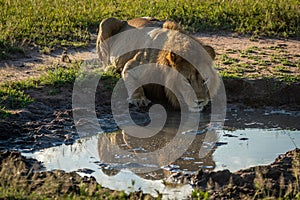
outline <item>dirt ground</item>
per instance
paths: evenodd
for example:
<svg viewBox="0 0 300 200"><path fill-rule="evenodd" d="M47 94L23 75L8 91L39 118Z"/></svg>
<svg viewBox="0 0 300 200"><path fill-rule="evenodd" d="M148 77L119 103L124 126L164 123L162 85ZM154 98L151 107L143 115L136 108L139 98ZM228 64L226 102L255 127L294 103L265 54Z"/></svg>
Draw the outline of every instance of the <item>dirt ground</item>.
<svg viewBox="0 0 300 200"><path fill-rule="evenodd" d="M293 39L282 39L260 38L254 38L242 36L235 34L216 35L204 34L198 34L202 41L214 47L217 53L217 58L216 62L219 70L228 70L233 67L243 67L243 63L247 67L243 73L248 77L274 77L278 76L278 72L275 68L282 64L281 62L283 61L283 65L287 65L286 71L282 69L280 73L293 74L298 77L300 74L299 63L300 65L300 41ZM222 64L221 60L223 55L227 55L237 63L234 63L227 65ZM293 63L298 63L298 67L293 66L286 63L285 64L283 59L277 60L275 60L281 58L285 58ZM239 65L240 62L242 65Z"/></svg>
<svg viewBox="0 0 300 200"><path fill-rule="evenodd" d="M220 56L224 54L229 53L234 58L239 58L238 62L247 63L251 61L251 57L243 57L239 56L239 52L246 50L252 47L257 47L255 54L259 54L259 50L265 50L261 58L265 59L273 55L276 51L290 58L292 62L300 64L300 41L292 39L271 39L269 38L253 39L249 37L240 35L227 33L223 35L217 34L200 33L195 35L195 36L200 38L203 43L210 45L214 48L217 54L216 63L221 70L231 66L222 66L220 62ZM11 80L18 80L30 77L37 76L45 71L45 70L60 64L65 65L69 63L62 62L62 56L66 53L69 57L71 62L77 60L87 60L97 58L95 47L95 41L96 35L93 35L94 40L86 48L73 49L64 49L56 50L47 54L41 54L39 50L33 47L25 50L25 55L18 56L9 60L0 61L0 83L1 83ZM255 75L262 74L273 76L273 69L274 65L268 65L270 66L261 67L251 71L247 71L247 74L252 73ZM296 67L290 67L288 73L292 73L296 76L300 76L300 69Z"/></svg>
<svg viewBox="0 0 300 200"><path fill-rule="evenodd" d="M31 152L35 150L62 144L71 144L78 138L72 116L72 85L68 84L59 88L58 94L50 95L51 85L26 91L35 101L23 109L15 110L15 114L6 119L0 119L0 150L5 151L21 150ZM293 128L300 129L299 119L300 97L300 82L290 84L274 79L267 80L233 79L223 79L226 90L228 105L228 120L225 125L229 127L243 127L245 123L253 123L253 118L269 127ZM284 55L289 55L291 60L299 66L293 66L285 73L299 76L300 40L257 39L231 34L222 35L198 34L203 42L214 47L217 53L217 64L219 69L223 70L230 67L230 65L222 65L221 55L228 54L239 62L247 63L254 65L252 60L247 57L241 57L240 52L255 46L253 53L259 49L264 49L264 53L259 55L267 57L279 47L279 54L283 51ZM45 72L46 69L67 65L71 62L96 58L95 46L92 42L88 47L78 49L56 50L47 55L40 54L37 48L27 49L24 55L7 60L0 61L0 83L32 77L36 77ZM253 184L255 176L255 169L251 168L234 174L226 171L207 174L200 171L196 176L186 178L186 182L200 188L210 179L217 183L221 189L217 190L211 186L211 196L217 198L241 198L240 194L248 193L254 195L255 191ZM262 169L267 171L266 176L270 173L271 190L279 187L276 181L284 172L284 191L288 190L289 181L295 182L295 179L291 178L292 162L291 157L292 153L288 152L285 156L279 158L272 164ZM99 103L96 108L98 116L110 113L110 96L111 92L101 86L97 96ZM274 110L284 110L291 113L284 121L276 115L269 119L256 117ZM248 72L250 74L264 74L272 77L274 65L267 65ZM20 154L0 153L0 167L3 166L4 160L10 156L20 157ZM233 177L233 187L229 186L229 177ZM65 53L70 60L61 60ZM299 159L299 148L295 150ZM173 182L179 179L173 175ZM248 109L252 109L250 118L249 114ZM90 184L95 184L93 180L89 180ZM237 123L237 117L242 119ZM76 184L80 183L79 179Z"/></svg>

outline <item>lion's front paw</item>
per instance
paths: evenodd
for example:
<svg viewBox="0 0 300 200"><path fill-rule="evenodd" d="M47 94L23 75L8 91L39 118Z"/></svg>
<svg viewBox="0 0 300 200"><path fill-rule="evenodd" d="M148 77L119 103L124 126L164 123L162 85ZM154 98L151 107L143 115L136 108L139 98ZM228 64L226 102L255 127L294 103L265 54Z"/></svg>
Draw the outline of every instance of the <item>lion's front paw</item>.
<svg viewBox="0 0 300 200"><path fill-rule="evenodd" d="M130 98L126 99L129 101L127 102L138 107L142 107L146 106L145 107L149 105L151 103L150 99L149 101L146 97L142 97L138 98Z"/></svg>
<svg viewBox="0 0 300 200"><path fill-rule="evenodd" d="M204 107L202 106L196 106L192 107L189 107L189 111L192 112L201 112L202 111Z"/></svg>
<svg viewBox="0 0 300 200"><path fill-rule="evenodd" d="M204 99L198 100L198 99L193 101L195 102L191 105L193 106L189 106L189 111L192 112L201 112L208 103L209 101L208 99Z"/></svg>

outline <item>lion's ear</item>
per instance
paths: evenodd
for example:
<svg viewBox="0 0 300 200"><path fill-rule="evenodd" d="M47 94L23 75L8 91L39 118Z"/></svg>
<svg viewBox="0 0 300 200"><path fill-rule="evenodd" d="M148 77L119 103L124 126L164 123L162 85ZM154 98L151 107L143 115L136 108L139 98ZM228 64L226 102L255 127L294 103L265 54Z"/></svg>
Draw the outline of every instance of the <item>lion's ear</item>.
<svg viewBox="0 0 300 200"><path fill-rule="evenodd" d="M163 28L171 30L176 30L182 32L183 32L180 26L180 25L175 22L167 20L167 21L164 22L163 27Z"/></svg>
<svg viewBox="0 0 300 200"><path fill-rule="evenodd" d="M169 56L172 61L175 62L176 62L177 55L175 53L171 52L169 52L170 56Z"/></svg>
<svg viewBox="0 0 300 200"><path fill-rule="evenodd" d="M176 63L180 62L181 58L181 57L177 55L173 52L168 52L166 56L166 57L170 64L175 63Z"/></svg>
<svg viewBox="0 0 300 200"><path fill-rule="evenodd" d="M215 50L213 49L214 48L208 45L205 45L203 46L208 53L214 61L215 58L216 56Z"/></svg>

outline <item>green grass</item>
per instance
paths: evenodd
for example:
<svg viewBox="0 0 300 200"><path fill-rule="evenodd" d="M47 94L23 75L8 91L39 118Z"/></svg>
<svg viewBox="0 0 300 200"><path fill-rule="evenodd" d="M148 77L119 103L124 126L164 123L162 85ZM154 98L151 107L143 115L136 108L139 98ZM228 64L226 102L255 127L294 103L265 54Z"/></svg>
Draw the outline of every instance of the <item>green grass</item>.
<svg viewBox="0 0 300 200"><path fill-rule="evenodd" d="M240 74L235 72L234 72L221 71L219 72L222 78L225 79L239 79L244 77Z"/></svg>
<svg viewBox="0 0 300 200"><path fill-rule="evenodd" d="M222 64L227 65L228 65L239 62L239 60L234 58L229 57L227 54L224 54L220 56Z"/></svg>
<svg viewBox="0 0 300 200"><path fill-rule="evenodd" d="M263 47L251 46L247 48L242 50L238 49L227 49L224 53L217 57L215 62L219 70L220 74L223 78L240 79L238 78L259 79L263 78L272 79L277 79L288 84L294 83L300 81L300 72L299 57L292 52L288 52L285 45L278 45L274 46L267 46Z"/></svg>
<svg viewBox="0 0 300 200"><path fill-rule="evenodd" d="M209 193L204 191L201 191L197 189L194 189L191 195L192 198L196 200L208 200L209 198Z"/></svg>
<svg viewBox="0 0 300 200"><path fill-rule="evenodd" d="M172 19L182 24L184 28L194 32L207 30L218 31L222 30L235 31L242 33L249 33L257 35L278 36L300 36L300 17L299 13L300 7L299 0L275 0L269 1L247 0L230 0L226 1L216 0L192 1L193 0L174 0L166 1L160 0L148 1L118 0L114 1L106 0L101 1L91 0L70 0L66 1L60 0L55 1L27 0L19 1L1 0L0 3L0 41L8 45L19 45L25 43L32 43L47 47L60 46L81 46L86 44L90 39L90 34L96 32L99 22L103 19L109 17L115 17L124 20L144 16L152 16L162 19Z"/></svg>
<svg viewBox="0 0 300 200"><path fill-rule="evenodd" d="M54 70L49 71L46 76L41 76L38 81L41 82L37 85L50 85L58 87L65 85L67 83L72 83L74 82L77 75L80 64L76 63L78 64L71 65L71 67L64 68L59 66Z"/></svg>
<svg viewBox="0 0 300 200"><path fill-rule="evenodd" d="M0 87L0 106L3 106L7 108L15 109L20 108L25 106L33 101L33 99L31 99L29 95L25 94L23 91L15 89L11 87Z"/></svg>
<svg viewBox="0 0 300 200"><path fill-rule="evenodd" d="M103 80L104 85L105 89L112 91L115 86L117 82L121 77L122 76L118 73L114 71L107 71L102 73L101 80Z"/></svg>
<svg viewBox="0 0 300 200"><path fill-rule="evenodd" d="M16 109L24 107L35 100L25 93L27 89L38 88L46 86L52 86L49 90L47 95L55 95L59 93L59 88L65 85L74 83L75 79L79 78L76 80L81 81L89 80L96 76L100 77L104 84L104 88L108 90L113 90L114 86L119 79L121 75L113 71L107 71L105 72L98 68L92 70L88 72L80 73L81 62L76 62L66 67L58 65L44 74L37 78L30 78L23 80L5 83L0 86L0 118L6 117L9 113L6 109Z"/></svg>
<svg viewBox="0 0 300 200"><path fill-rule="evenodd" d="M297 199L295 200L300 200L300 182L299 177L300 158L296 153L293 155L292 170L292 174L295 181L286 183L283 174L281 176L278 181L279 181L279 198L276 199L288 200ZM270 189L272 185L267 177L265 177L264 171L266 171L259 167L257 167L256 170L256 176L254 180L254 186L256 190L255 194L252 199L274 199L273 194L274 196L274 190Z"/></svg>
<svg viewBox="0 0 300 200"><path fill-rule="evenodd" d="M54 67L50 70L46 71L46 73L37 78L30 78L23 80L11 82L4 83L1 87L7 88L11 88L17 90L23 90L31 88L35 88L48 85L56 87L60 87L66 84L67 83L72 83L74 82L79 70L80 66L80 62L77 62L67 67L58 65Z"/></svg>
<svg viewBox="0 0 300 200"><path fill-rule="evenodd" d="M25 54L24 50L22 48L18 47L13 47L10 43L1 41L1 38L0 41L0 59L7 59L11 58L13 54L20 54L24 56Z"/></svg>
<svg viewBox="0 0 300 200"><path fill-rule="evenodd" d="M7 111L7 110L4 106L0 106L0 119L4 119L10 116L11 114L11 113Z"/></svg>
<svg viewBox="0 0 300 200"><path fill-rule="evenodd" d="M42 75L38 78L30 78L25 80L10 82L0 85L0 117L5 118L8 113L7 109L16 109L24 107L30 103L34 101L25 91L30 88L35 88L44 86L48 85L53 86L53 89L49 91L49 95L53 95L57 92L57 88L62 86L68 83L73 83L76 77L79 68L79 64L74 64L69 67L65 68L58 66L53 70L49 70L46 74Z"/></svg>
<svg viewBox="0 0 300 200"><path fill-rule="evenodd" d="M79 186L79 192L70 192L62 195L58 188L57 194L51 194L50 196L47 192L43 193L44 192L38 191L34 192L30 191L29 187L24 185L22 182L21 186L17 186L14 184L11 185L7 184L3 184L0 187L0 199L15 199L30 200L34 199L45 200L57 199L74 200L80 200L109 199L118 199L122 200L131 199L143 199L142 196L151 200L150 195L146 195L135 193L126 194L124 191L111 191L107 189L103 188L99 185L98 185L96 192L92 193L88 190L90 186L86 186L84 183ZM56 185L55 181L48 184ZM137 197L141 196L141 198ZM18 181L15 182L18 183Z"/></svg>

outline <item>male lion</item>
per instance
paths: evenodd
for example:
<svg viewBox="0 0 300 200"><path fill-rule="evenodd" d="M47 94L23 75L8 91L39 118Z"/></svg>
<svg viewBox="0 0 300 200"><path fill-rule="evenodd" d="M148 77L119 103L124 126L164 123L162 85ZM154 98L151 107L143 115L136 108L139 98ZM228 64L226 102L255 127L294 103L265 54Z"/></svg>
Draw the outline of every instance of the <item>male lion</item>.
<svg viewBox="0 0 300 200"><path fill-rule="evenodd" d="M164 78L165 84L164 86L168 85L170 89L166 87L163 88L156 85L144 85L135 90L128 90L128 99L129 103L139 106L146 106L150 103L149 96L161 98L165 96L172 107L176 109L180 108L179 99L174 94L180 94L181 98L187 105L190 111L195 112L202 111L203 108L216 93L218 89L220 81L217 71L213 68L213 60L215 56L214 48L203 44L198 39L185 35L177 23L168 20L162 21L152 18L138 18L127 21L123 21L113 18L109 18L104 20L100 23L97 41L97 52L100 59L108 64L113 64L122 75L123 81L129 80L138 83L139 81L150 77L156 79L149 69L143 71L133 72L139 66L143 64L156 63L153 67L162 71L162 73L168 71L168 69L173 69L180 73L173 73L167 74ZM130 49L127 53L120 54L116 53L120 49ZM159 44L161 49L151 47L152 44ZM132 30L137 31L124 36L125 32ZM137 33L137 38L131 35ZM189 88L193 88L193 92L190 92ZM192 58L188 62L186 58Z"/></svg>

